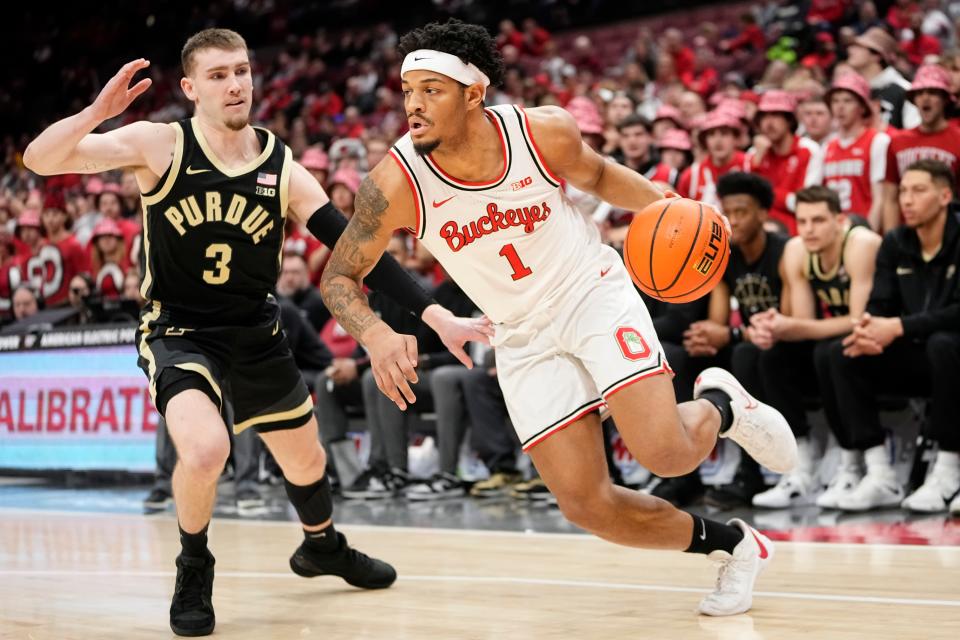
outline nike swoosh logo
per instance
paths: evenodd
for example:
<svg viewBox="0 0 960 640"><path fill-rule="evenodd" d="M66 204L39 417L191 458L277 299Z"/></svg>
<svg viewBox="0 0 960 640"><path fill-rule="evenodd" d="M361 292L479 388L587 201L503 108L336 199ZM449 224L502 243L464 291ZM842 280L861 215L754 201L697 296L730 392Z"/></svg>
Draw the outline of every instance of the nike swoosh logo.
<svg viewBox="0 0 960 640"><path fill-rule="evenodd" d="M444 200L438 202L438 201L434 200L432 204L434 208L438 208L451 200L457 196L453 195L455 196L451 196Z"/></svg>
<svg viewBox="0 0 960 640"><path fill-rule="evenodd" d="M607 267L607 268L601 271L600 276L602 278L609 272L612 267Z"/></svg>
<svg viewBox="0 0 960 640"><path fill-rule="evenodd" d="M908 275L913 273L913 269L909 268L898 267L896 270L896 274L899 276L900 275Z"/></svg>
<svg viewBox="0 0 960 640"><path fill-rule="evenodd" d="M430 57L416 57L415 56L414 61L418 61L422 60L431 59Z"/></svg>
<svg viewBox="0 0 960 640"><path fill-rule="evenodd" d="M757 543L760 550L760 559L767 559L769 554L765 546L755 532L751 528L751 533L755 539Z"/></svg>
<svg viewBox="0 0 960 640"><path fill-rule="evenodd" d="M192 167L188 166L186 170L186 174L188 175L192 175L211 171L211 169L193 169Z"/></svg>
<svg viewBox="0 0 960 640"><path fill-rule="evenodd" d="M702 532L700 536L701 541L702 540L706 540L706 535L705 522L702 518L701 520L702 526Z"/></svg>

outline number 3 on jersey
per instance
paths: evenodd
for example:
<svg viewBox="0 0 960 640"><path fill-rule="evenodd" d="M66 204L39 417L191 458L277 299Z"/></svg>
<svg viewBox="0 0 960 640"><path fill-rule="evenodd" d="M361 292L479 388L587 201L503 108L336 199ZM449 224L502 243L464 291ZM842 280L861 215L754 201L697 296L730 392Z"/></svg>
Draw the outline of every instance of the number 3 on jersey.
<svg viewBox="0 0 960 640"><path fill-rule="evenodd" d="M513 271L511 275L512 279L516 281L532 274L532 269L524 265L517 253L515 247L511 244L506 244L500 250L499 255L507 259Z"/></svg>
<svg viewBox="0 0 960 640"><path fill-rule="evenodd" d="M215 259L214 270L204 270L202 276L204 281L213 285L221 285L228 281L230 274L229 263L232 256L232 249L229 245L222 243L215 243L208 246L205 257Z"/></svg>

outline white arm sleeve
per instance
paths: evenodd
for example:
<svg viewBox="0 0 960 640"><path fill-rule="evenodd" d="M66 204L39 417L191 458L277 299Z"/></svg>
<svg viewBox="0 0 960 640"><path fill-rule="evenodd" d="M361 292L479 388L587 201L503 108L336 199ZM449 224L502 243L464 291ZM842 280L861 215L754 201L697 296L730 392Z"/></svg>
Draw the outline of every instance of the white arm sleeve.
<svg viewBox="0 0 960 640"><path fill-rule="evenodd" d="M888 134L880 132L876 135L872 141L870 149L870 183L878 183L884 181L886 174L886 168L887 152L890 142L890 138Z"/></svg>

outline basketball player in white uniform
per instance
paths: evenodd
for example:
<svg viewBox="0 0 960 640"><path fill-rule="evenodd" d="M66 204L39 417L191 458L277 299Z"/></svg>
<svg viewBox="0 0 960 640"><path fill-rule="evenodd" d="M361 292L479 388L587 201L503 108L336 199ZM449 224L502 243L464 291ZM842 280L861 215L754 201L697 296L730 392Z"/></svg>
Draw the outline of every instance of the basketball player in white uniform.
<svg viewBox="0 0 960 640"><path fill-rule="evenodd" d="M504 67L492 39L483 28L453 20L412 31L401 40L403 92L411 130L361 184L356 200L356 211L324 274L320 289L333 315L369 350L379 388L403 409L416 400L407 382L417 380L415 338L396 334L370 310L360 284L397 229L411 229L494 323L498 373L515 429L566 517L583 529L622 545L706 553L724 562L716 590L700 603L700 613L729 616L751 608L754 579L772 558L771 542L738 518L725 525L680 511L665 501L611 484L605 463L598 409L608 406L633 456L657 475L680 475L695 469L715 446L717 436L731 437L761 463L779 472L793 468L797 457L795 441L782 415L752 398L728 372L710 368L698 379L694 401L677 406L666 362L648 314L616 252L601 244L597 233L562 194L562 180L625 210L639 211L664 195L641 175L603 159L583 143L572 117L560 108L521 109L510 105L484 109L486 86L501 79Z"/></svg>

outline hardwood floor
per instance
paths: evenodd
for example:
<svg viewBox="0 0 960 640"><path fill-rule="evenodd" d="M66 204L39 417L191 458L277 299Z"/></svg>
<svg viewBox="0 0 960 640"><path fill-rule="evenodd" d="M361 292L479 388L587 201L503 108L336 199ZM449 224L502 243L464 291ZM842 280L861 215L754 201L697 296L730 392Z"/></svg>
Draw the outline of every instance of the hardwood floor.
<svg viewBox="0 0 960 640"><path fill-rule="evenodd" d="M231 638L463 638L714 638L724 640L854 638L957 638L960 621L960 548L946 547L798 543L778 542L776 560L758 582L751 613L717 620L695 615L693 607L714 582L714 568L701 556L620 548L580 534L531 534L343 525L353 546L394 563L401 577L391 590L360 592L333 578L301 579L290 572L286 560L301 538L296 524L216 519L211 527L211 547L218 560L214 597L218 624L214 635ZM117 638L171 638L167 616L178 546L174 518L0 510L0 637L30 639Z"/></svg>

